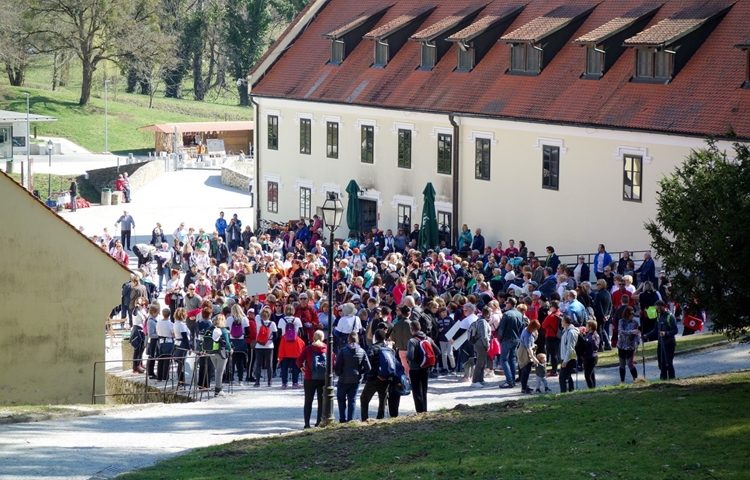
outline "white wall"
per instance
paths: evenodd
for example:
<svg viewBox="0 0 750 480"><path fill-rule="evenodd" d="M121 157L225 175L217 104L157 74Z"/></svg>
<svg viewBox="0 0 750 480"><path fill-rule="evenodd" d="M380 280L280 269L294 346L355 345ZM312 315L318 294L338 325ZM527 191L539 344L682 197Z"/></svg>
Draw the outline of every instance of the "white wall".
<svg viewBox="0 0 750 480"><path fill-rule="evenodd" d="M460 144L460 201L459 224L466 223L472 228L481 227L489 245L512 238L525 240L531 250L542 252L547 244L553 244L560 253L592 252L598 243L605 243L610 251L648 248L650 242L642 224L655 215L657 182L683 160L690 150L704 146L704 139L659 134L549 125L491 119L460 117ZM283 221L299 217L299 186L313 186L313 210L324 202L325 190L338 188L346 205L345 186L353 178L368 192L362 197L378 199L379 225L383 229L396 227L396 203L413 202L412 223L420 223L422 191L428 181L433 182L437 195L438 209L450 212L452 199L452 176L437 174L437 133L453 133L447 115L442 115L318 103L260 98L260 121L257 127L261 163L259 173L261 218ZM623 152L643 155L642 202L623 201ZM560 145L560 185L557 191L542 189L542 144ZM476 180L474 158L476 136L491 138L491 181ZM412 169L397 168L397 128L412 128ZM360 162L360 127L362 123L375 125L375 162L371 165ZM326 121L339 121L339 159L326 158ZM312 155L299 154L299 118L312 118ZM266 207L266 182L280 179L279 214L268 214ZM279 151L267 150L267 118L269 114L279 115ZM346 235L342 228L337 235Z"/></svg>

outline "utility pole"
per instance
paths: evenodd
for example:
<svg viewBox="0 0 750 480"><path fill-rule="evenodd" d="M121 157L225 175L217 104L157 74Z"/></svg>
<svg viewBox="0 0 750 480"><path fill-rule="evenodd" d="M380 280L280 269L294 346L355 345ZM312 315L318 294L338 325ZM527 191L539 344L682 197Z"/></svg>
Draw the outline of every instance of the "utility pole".
<svg viewBox="0 0 750 480"><path fill-rule="evenodd" d="M105 79L104 84L105 109L104 129L105 143L105 153L109 153L108 138L108 86L109 80Z"/></svg>

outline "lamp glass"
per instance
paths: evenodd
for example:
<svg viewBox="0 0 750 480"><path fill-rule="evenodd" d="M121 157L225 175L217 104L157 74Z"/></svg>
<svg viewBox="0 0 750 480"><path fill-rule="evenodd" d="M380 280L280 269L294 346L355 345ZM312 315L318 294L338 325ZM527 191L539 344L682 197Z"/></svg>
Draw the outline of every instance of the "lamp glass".
<svg viewBox="0 0 750 480"><path fill-rule="evenodd" d="M343 212L343 206L336 193L332 191L321 208L324 222L327 227L332 231L337 229L341 221Z"/></svg>

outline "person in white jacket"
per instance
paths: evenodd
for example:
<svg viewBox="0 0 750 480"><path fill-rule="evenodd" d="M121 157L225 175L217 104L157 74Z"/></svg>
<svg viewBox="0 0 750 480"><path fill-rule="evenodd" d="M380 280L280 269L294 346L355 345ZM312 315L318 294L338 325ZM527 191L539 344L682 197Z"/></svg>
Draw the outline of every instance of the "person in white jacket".
<svg viewBox="0 0 750 480"><path fill-rule="evenodd" d="M570 316L566 315L562 319L563 332L561 340L560 348L561 368L559 378L560 388L560 392L563 393L574 390L573 375L577 367L577 358L575 348L579 333L578 328L574 326Z"/></svg>

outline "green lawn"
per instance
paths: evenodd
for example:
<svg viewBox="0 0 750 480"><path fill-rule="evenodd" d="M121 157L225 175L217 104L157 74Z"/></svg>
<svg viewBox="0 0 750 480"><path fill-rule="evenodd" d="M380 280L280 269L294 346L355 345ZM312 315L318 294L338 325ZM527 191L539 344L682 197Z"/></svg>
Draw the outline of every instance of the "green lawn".
<svg viewBox="0 0 750 480"><path fill-rule="evenodd" d="M235 442L222 446L199 449L139 471L117 478L130 479L246 479L336 479L357 480L430 478L575 479L747 479L747 453L750 449L750 409L746 408L750 392L750 372L739 373L637 387L618 387L454 410L363 425L357 422L324 430Z"/></svg>
<svg viewBox="0 0 750 480"><path fill-rule="evenodd" d="M41 200L46 200L49 196L49 186L51 182L51 191L56 193L63 192L67 192L69 189L71 179L76 176L67 176L53 175L49 176L46 174L34 174L34 189L39 190ZM9 175L13 180L20 184L21 180L21 174L17 172Z"/></svg>
<svg viewBox="0 0 750 480"><path fill-rule="evenodd" d="M140 127L156 123L172 122L232 120L253 120L252 109L248 108L187 100L155 98L154 108L148 109L148 96L110 91L108 103L108 135L110 152L125 153L154 148L154 133L138 131ZM39 136L57 136L66 138L93 152L104 152L105 140L104 132L105 104L101 88L94 89L90 103L85 107L78 106L79 91L75 89L53 91L36 88L13 87L0 84L0 109L21 112L26 112L25 92L30 93L30 113L53 116L57 122L32 124L32 138L35 128Z"/></svg>
<svg viewBox="0 0 750 480"><path fill-rule="evenodd" d="M724 343L728 341L725 335L718 333L703 334L684 336L676 336L677 342L676 353L685 352L691 350L708 347ZM617 349L612 350L599 353L598 367L612 366L618 364ZM644 352L647 360L656 359L656 352L658 343L655 341L645 342ZM641 362L642 354L640 347L637 353L637 360Z"/></svg>

